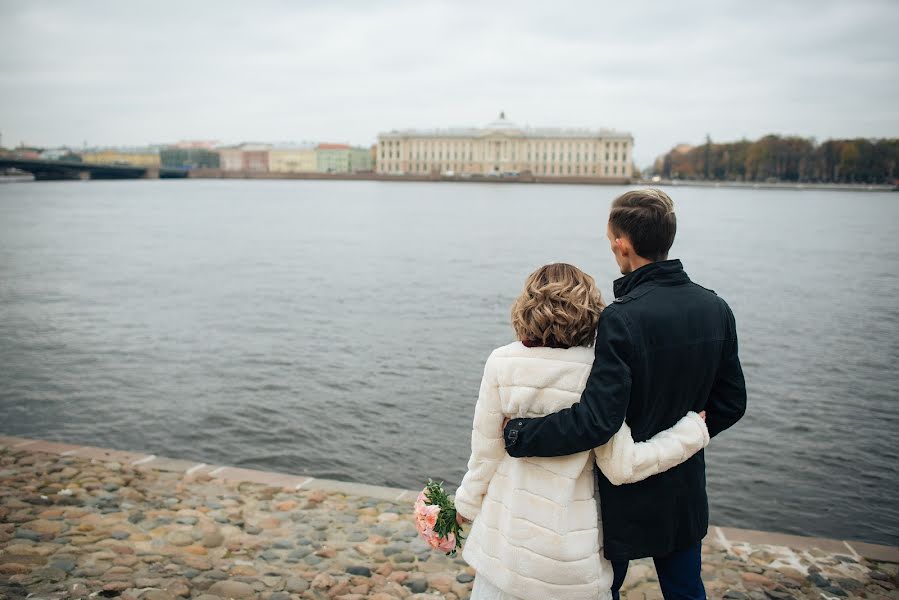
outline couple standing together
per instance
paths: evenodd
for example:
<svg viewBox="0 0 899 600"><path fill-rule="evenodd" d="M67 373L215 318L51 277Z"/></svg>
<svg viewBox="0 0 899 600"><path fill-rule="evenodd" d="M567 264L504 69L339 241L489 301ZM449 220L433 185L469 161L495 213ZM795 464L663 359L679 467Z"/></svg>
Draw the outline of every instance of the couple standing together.
<svg viewBox="0 0 899 600"><path fill-rule="evenodd" d="M530 275L512 310L512 322L518 341L495 350L487 360L475 413L468 470L454 498L459 520L473 521L462 556L477 572L471 600L617 600L631 559L653 557L665 600L706 598L701 578L701 542L708 530L708 512L703 449L712 437L736 423L746 411L746 389L738 354L735 320L727 304L712 292L690 281L679 260L667 260L677 230L673 201L659 189L629 191L613 201L606 231L623 277L614 282L615 301L605 307L592 277L569 264L549 264Z"/></svg>

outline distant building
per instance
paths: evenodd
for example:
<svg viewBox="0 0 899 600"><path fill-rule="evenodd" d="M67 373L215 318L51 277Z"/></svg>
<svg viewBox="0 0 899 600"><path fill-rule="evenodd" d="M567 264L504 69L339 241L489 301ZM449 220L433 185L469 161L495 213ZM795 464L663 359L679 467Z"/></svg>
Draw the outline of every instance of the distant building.
<svg viewBox="0 0 899 600"><path fill-rule="evenodd" d="M364 172L372 170L371 157L371 151L367 148L355 147L345 144L322 143L317 146L315 150L317 162L317 171L324 173L343 173Z"/></svg>
<svg viewBox="0 0 899 600"><path fill-rule="evenodd" d="M105 148L103 149L92 149L81 152L82 162L92 164L124 164L143 167L159 167L161 163L159 152L154 148Z"/></svg>
<svg viewBox="0 0 899 600"><path fill-rule="evenodd" d="M346 144L339 144L323 143L316 146L317 171L323 173L346 173L350 172L350 146Z"/></svg>
<svg viewBox="0 0 899 600"><path fill-rule="evenodd" d="M19 159L30 160L40 160L43 149L21 145L13 149L12 154Z"/></svg>
<svg viewBox="0 0 899 600"><path fill-rule="evenodd" d="M39 157L43 160L52 160L74 162L81 162L81 157L68 148L62 147L64 148L54 148L41 151Z"/></svg>
<svg viewBox="0 0 899 600"><path fill-rule="evenodd" d="M269 163L268 154L270 150L270 145L266 144L242 144L244 170L248 172L267 172Z"/></svg>
<svg viewBox="0 0 899 600"><path fill-rule="evenodd" d="M376 165L377 172L385 174L444 174L499 175L529 172L535 175L553 177L630 177L632 173L633 138L630 134L607 129L522 128L511 122L501 113L498 119L481 128L391 131L379 135Z"/></svg>
<svg viewBox="0 0 899 600"><path fill-rule="evenodd" d="M659 155L654 161L652 169L653 174L661 174L664 169L665 155Z"/></svg>
<svg viewBox="0 0 899 600"><path fill-rule="evenodd" d="M350 172L358 173L359 172L369 172L373 171L372 153L370 148L359 147L355 147L350 149Z"/></svg>
<svg viewBox="0 0 899 600"><path fill-rule="evenodd" d="M315 172L317 169L317 160L315 146L312 144L286 144L273 146L269 152L269 162L268 171L273 172L292 173Z"/></svg>
<svg viewBox="0 0 899 600"><path fill-rule="evenodd" d="M203 149L212 150L221 144L217 141L211 140L183 140L171 145L171 147L186 149Z"/></svg>
<svg viewBox="0 0 899 600"><path fill-rule="evenodd" d="M223 147L216 150L219 155L220 163L220 169L227 171L243 171L243 151L236 147Z"/></svg>
<svg viewBox="0 0 899 600"><path fill-rule="evenodd" d="M258 172L267 172L269 167L269 154L271 146L267 144L245 143L237 146L220 148L216 149L220 158L220 169L227 171Z"/></svg>
<svg viewBox="0 0 899 600"><path fill-rule="evenodd" d="M215 169L220 168L220 158L219 153L201 146L193 146L185 147L178 145L178 146L162 148L160 152L161 165L165 167L187 169L198 169L202 168Z"/></svg>

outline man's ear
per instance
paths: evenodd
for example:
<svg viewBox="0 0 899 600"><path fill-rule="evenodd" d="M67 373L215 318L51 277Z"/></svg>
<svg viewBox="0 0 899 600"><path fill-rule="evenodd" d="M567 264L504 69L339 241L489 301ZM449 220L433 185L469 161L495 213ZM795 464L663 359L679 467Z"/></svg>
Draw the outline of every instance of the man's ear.
<svg viewBox="0 0 899 600"><path fill-rule="evenodd" d="M629 256L633 250L632 246L629 239L625 237L616 237L615 242L622 256L625 257Z"/></svg>

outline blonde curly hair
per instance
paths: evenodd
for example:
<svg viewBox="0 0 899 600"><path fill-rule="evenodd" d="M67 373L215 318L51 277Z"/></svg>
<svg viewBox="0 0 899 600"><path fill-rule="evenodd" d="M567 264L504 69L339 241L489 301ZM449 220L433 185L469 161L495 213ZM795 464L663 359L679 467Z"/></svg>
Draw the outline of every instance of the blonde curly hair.
<svg viewBox="0 0 899 600"><path fill-rule="evenodd" d="M519 340L523 341L530 340L545 346L592 346L600 314L605 305L592 277L571 264L555 263L540 267L527 278L523 291L512 306L511 315L512 325Z"/></svg>

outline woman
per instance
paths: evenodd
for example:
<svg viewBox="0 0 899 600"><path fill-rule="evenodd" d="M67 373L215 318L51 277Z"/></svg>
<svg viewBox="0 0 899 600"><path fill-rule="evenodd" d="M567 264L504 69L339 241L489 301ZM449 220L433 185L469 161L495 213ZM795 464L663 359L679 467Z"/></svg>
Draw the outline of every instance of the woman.
<svg viewBox="0 0 899 600"><path fill-rule="evenodd" d="M530 275L512 310L512 324L519 341L494 350L487 361L474 416L471 459L455 498L458 515L473 522L463 552L463 557L477 572L471 600L590 600L611 598L612 567L602 554L602 528L596 503L593 466L595 462L610 481L617 485L638 481L682 463L708 444L709 436L702 417L690 412L676 424L646 442L635 443L626 423L607 445L593 451L553 458L514 459L506 454L501 430L504 418L543 416L566 408L578 402L592 368L595 331L604 305L593 278L571 265L559 263L542 267Z"/></svg>

